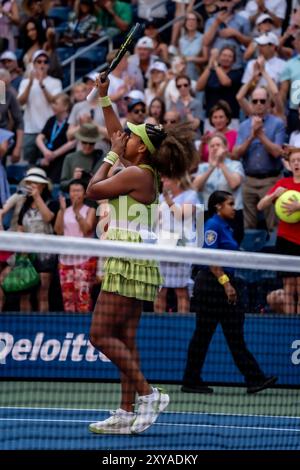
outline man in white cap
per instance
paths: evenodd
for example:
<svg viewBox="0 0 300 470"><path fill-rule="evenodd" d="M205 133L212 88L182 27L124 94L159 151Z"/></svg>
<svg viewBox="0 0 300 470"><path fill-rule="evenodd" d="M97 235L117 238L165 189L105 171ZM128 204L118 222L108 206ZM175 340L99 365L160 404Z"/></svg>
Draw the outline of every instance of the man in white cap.
<svg viewBox="0 0 300 470"><path fill-rule="evenodd" d="M143 91L147 86L147 81L149 78L149 71L150 67L153 63L159 59L154 53L154 44L152 39L147 36L142 36L138 41L135 49L135 53L129 57L128 62L128 69L129 75L135 78L135 87Z"/></svg>
<svg viewBox="0 0 300 470"><path fill-rule="evenodd" d="M258 48L259 56L257 60L252 60L248 62L242 79L242 83L247 83L251 80L255 67L261 74L264 68L266 71L276 84L278 84L280 80L280 77L285 66L286 62L277 56L277 48L279 44L279 40L275 33L271 32L262 35L255 39L256 44L257 42ZM261 77L257 85L258 86L266 86L267 84L266 80L262 77Z"/></svg>
<svg viewBox="0 0 300 470"><path fill-rule="evenodd" d="M17 92L22 79L22 72L18 65L17 58L17 57L14 52L10 51L6 51L4 52L3 52L0 58L1 66L9 72L11 77L11 85Z"/></svg>
<svg viewBox="0 0 300 470"><path fill-rule="evenodd" d="M33 69L29 78L25 78L21 81L18 96L19 103L24 107L24 159L32 164L36 163L39 156L39 151L35 142L37 135L40 133L49 117L53 116L53 111L51 104L55 96L62 91L62 85L61 81L48 75L49 63L49 56L47 52L43 50L38 50L32 55Z"/></svg>

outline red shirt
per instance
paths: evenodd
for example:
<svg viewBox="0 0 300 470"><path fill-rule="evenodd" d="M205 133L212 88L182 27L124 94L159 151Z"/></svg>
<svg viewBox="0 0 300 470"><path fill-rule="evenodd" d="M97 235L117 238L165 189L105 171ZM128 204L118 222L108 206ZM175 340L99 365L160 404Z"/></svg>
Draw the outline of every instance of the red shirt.
<svg viewBox="0 0 300 470"><path fill-rule="evenodd" d="M279 223L277 236L281 237L298 245L300 245L300 222L296 223L288 223L280 220ZM269 190L267 194L271 194L279 187L283 187L289 190L295 190L300 192L300 183L296 183L292 177L287 177L281 179Z"/></svg>

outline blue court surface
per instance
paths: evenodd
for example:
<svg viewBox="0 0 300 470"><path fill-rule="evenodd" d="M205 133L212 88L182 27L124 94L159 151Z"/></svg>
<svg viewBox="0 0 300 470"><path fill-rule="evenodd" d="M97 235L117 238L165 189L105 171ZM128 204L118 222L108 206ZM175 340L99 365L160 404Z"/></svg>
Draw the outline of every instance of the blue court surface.
<svg viewBox="0 0 300 470"><path fill-rule="evenodd" d="M88 430L88 424L93 421L105 419L108 415L107 410L86 409L3 407L0 410L0 440L1 450L84 450L114 450L133 449L172 450L253 449L267 450L300 449L300 417L290 417L259 415L222 414L187 412L167 412L161 415L156 423L142 434L125 436L99 435L91 434Z"/></svg>
<svg viewBox="0 0 300 470"><path fill-rule="evenodd" d="M274 388L266 390L256 395L248 395L243 387L214 387L214 393L210 395L182 393L179 385L163 384L170 396L170 403L166 411L160 415L156 423L143 433L136 435L102 435L89 433L88 427L89 423L106 419L109 415L109 411L119 407L120 388L119 383L81 382L8 381L2 380L0 386L0 450L150 450L300 450L300 421L299 390Z"/></svg>

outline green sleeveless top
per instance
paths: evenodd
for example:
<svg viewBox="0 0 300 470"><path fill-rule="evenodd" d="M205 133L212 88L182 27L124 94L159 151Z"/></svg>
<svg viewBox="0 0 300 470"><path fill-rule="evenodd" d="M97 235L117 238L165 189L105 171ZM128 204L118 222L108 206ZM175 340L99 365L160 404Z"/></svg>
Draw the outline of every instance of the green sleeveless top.
<svg viewBox="0 0 300 470"><path fill-rule="evenodd" d="M109 229L118 229L136 232L141 230L152 231L156 222L158 203L158 177L157 173L150 165L144 164L140 164L138 167L151 171L155 177L156 197L152 203L148 204L144 204L138 201L129 195L122 195L116 198L109 199L111 220L109 225Z"/></svg>

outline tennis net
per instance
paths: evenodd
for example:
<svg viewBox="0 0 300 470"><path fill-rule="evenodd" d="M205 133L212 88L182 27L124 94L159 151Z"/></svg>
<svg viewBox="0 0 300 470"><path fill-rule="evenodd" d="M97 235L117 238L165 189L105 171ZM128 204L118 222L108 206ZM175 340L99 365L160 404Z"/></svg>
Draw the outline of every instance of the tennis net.
<svg viewBox="0 0 300 470"><path fill-rule="evenodd" d="M2 263L2 306L0 336L0 450L40 449L50 450L113 449L140 450L279 449L299 450L300 417L298 404L300 356L299 259L270 253L236 252L166 245L106 241L102 240L1 232L0 237L0 251L8 256ZM141 433L132 434L104 432L97 434L90 432L88 424L105 420L110 416L109 411L120 409L120 376L117 368L102 349L97 350L89 335L93 310L103 283L104 262L109 256L118 259L150 260L159 263L165 281L155 301L144 300L137 336L142 371L151 386L164 389L170 398L170 403L154 424ZM237 298L228 298L224 287L210 270L212 266L222 266L230 279ZM117 324L115 335L121 338L122 325Z"/></svg>

